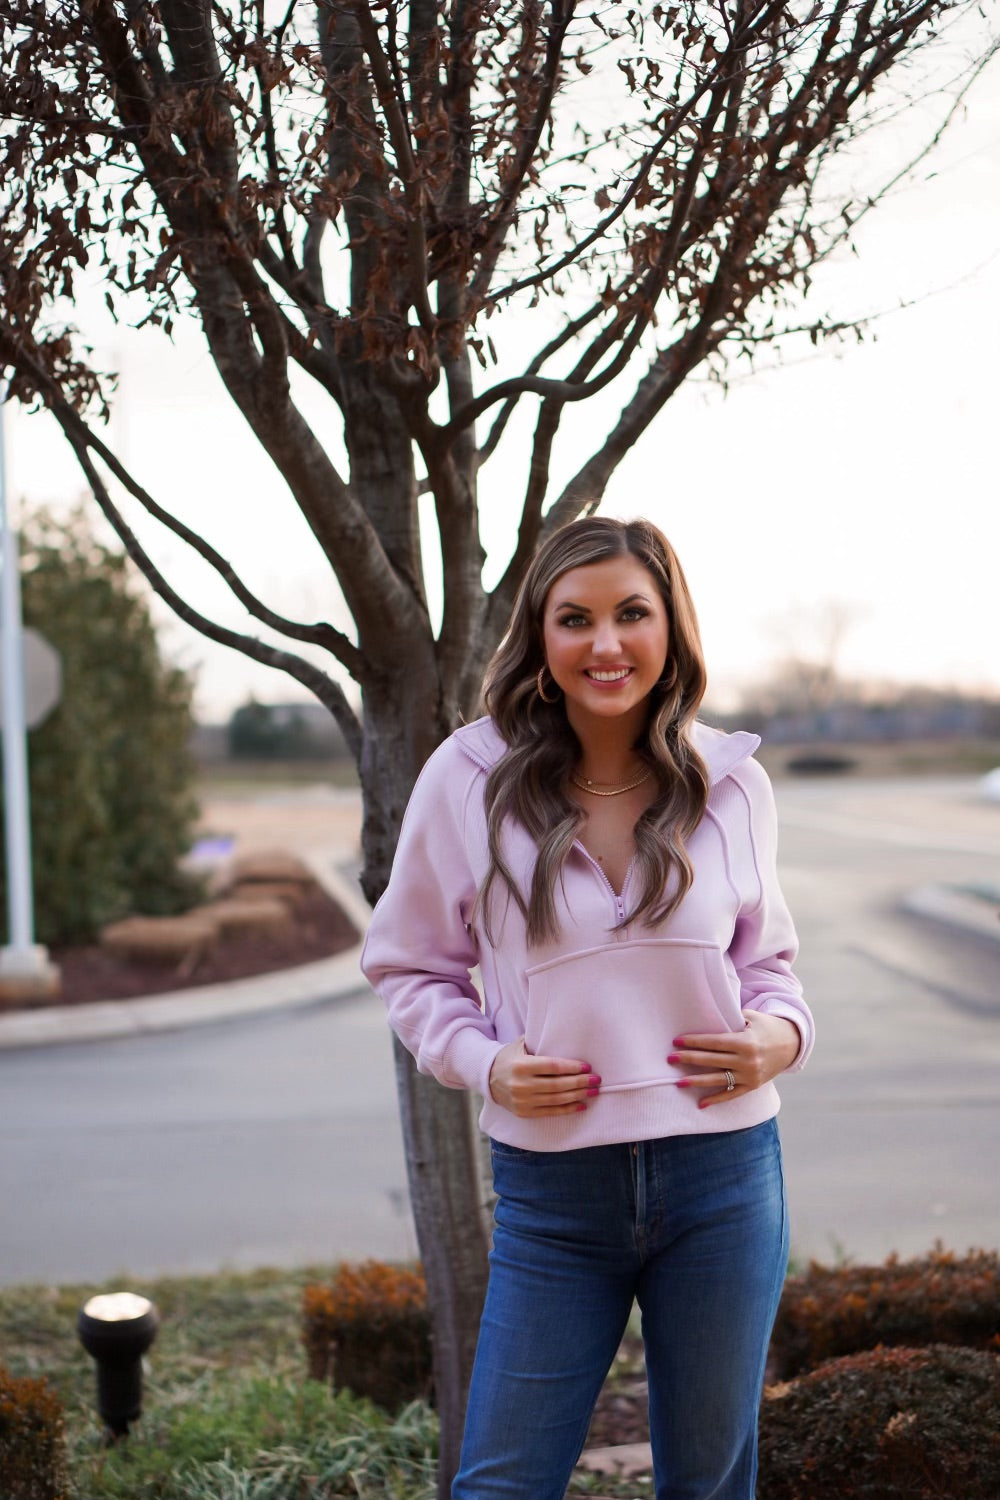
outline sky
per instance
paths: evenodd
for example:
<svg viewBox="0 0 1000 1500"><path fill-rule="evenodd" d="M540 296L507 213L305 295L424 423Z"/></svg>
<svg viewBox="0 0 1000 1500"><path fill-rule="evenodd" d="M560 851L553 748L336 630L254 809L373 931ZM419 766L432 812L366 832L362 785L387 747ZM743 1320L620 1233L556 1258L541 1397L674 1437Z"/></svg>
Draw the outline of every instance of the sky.
<svg viewBox="0 0 1000 1500"><path fill-rule="evenodd" d="M727 392L694 378L674 397L611 480L601 511L618 516L646 515L667 532L681 559L698 609L709 672L709 702L730 708L788 652L821 652L824 627L834 615L843 621L837 665L845 675L1000 692L1000 508L997 352L1000 346L1000 60L977 84L965 110L914 182L894 191L859 227L856 256L846 251L818 271L808 306L840 315L880 312L864 342L789 350L782 366L736 377ZM271 606L300 618L326 618L349 625L331 575L295 506L226 396L196 332L182 331L173 347L154 333L111 328L94 301L78 309L81 326L122 379L108 441L157 499L200 527ZM280 702L305 695L293 680L207 641L156 604L166 650L195 674L198 716L221 721L250 696ZM83 493L82 475L54 424L44 415L7 409L7 474L15 518L25 506L70 507ZM139 531L173 585L221 623L246 630L248 618L182 544L153 526ZM514 484L501 454L484 472L481 496L489 582L513 546L524 465L521 455ZM621 400L579 409L564 438L564 473L586 431L613 420ZM313 391L303 398L332 454L340 451L334 410ZM869 147L891 154L928 133L926 116ZM434 547L428 547L429 588L434 595Z"/></svg>

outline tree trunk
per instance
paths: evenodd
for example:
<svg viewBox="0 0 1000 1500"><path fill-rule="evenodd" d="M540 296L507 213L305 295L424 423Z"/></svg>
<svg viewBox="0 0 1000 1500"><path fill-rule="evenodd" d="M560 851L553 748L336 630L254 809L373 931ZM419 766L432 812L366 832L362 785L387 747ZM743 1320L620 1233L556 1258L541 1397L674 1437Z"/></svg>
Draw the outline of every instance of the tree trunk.
<svg viewBox="0 0 1000 1500"><path fill-rule="evenodd" d="M481 1202L480 1159L469 1096L418 1074L412 1056L395 1040L395 1065L410 1195L431 1310L435 1391L440 1422L438 1500L447 1500L458 1463L469 1381L487 1280L487 1241ZM453 726L441 723L441 694L432 640L428 634L425 651L411 638L399 676L366 689L362 778L364 801L363 847L365 866L362 880L366 896L373 904L387 883L402 816L417 774L429 754Z"/></svg>
<svg viewBox="0 0 1000 1500"><path fill-rule="evenodd" d="M487 1245L481 1208L481 1185L471 1095L443 1088L435 1080L418 1074L412 1057L398 1040L394 1039L397 1083L411 1197L432 1314L433 1370L440 1429L437 1500L448 1500L459 1459L469 1384L487 1281Z"/></svg>

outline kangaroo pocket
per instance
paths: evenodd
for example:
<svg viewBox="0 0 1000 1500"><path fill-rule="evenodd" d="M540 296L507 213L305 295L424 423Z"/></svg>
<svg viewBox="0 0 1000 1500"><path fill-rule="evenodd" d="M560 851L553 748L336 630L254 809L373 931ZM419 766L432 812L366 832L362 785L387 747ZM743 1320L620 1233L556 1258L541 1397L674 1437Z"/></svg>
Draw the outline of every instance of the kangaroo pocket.
<svg viewBox="0 0 1000 1500"><path fill-rule="evenodd" d="M678 1081L692 1071L666 1063L675 1036L686 1032L719 1033L743 1028L739 997L727 973L722 951L716 945L688 940L646 939L615 943L551 960L527 971L528 989L525 1040L532 1054L586 1060L602 1076L602 1092Z"/></svg>

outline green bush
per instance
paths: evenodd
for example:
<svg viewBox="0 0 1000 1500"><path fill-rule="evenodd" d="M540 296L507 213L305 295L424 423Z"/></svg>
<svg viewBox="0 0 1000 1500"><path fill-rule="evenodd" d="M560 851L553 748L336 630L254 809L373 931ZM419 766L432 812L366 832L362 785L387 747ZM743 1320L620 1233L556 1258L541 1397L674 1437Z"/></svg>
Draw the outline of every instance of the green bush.
<svg viewBox="0 0 1000 1500"><path fill-rule="evenodd" d="M831 1358L884 1345L918 1346L935 1343L982 1348L1000 1347L1000 1255L979 1249L960 1257L939 1247L927 1255L905 1262L892 1255L884 1265L825 1267L813 1263L806 1273L786 1280L772 1338L773 1366L785 1379Z"/></svg>
<svg viewBox="0 0 1000 1500"><path fill-rule="evenodd" d="M178 861L190 846L197 810L192 790L194 767L190 754L191 684L185 674L162 660L146 595L128 558L92 538L80 513L63 522L41 514L29 520L22 541L22 592L25 623L37 629L61 655L63 680L62 701L46 721L29 735L31 821L36 921L39 941L52 945L90 940L102 924L135 910L154 916L179 911L195 899L192 882L179 872Z"/></svg>
<svg viewBox="0 0 1000 1500"><path fill-rule="evenodd" d="M831 1360L795 1380L767 1389L761 1411L758 1493L767 1500L996 1500L1000 1492L1000 1356L986 1351L935 1345L925 1348L876 1349Z"/></svg>
<svg viewBox="0 0 1000 1500"><path fill-rule="evenodd" d="M14 1377L0 1367L0 1476L3 1500L65 1500L65 1450L62 1407L44 1380L27 1377Z"/></svg>
<svg viewBox="0 0 1000 1500"><path fill-rule="evenodd" d="M425 1282L421 1271L372 1261L359 1265L341 1265L331 1285L309 1285L303 1292L303 1341L306 1347L309 1375L315 1380L331 1380L336 1388L346 1388L392 1412L411 1400L430 1398L432 1379L430 1328Z"/></svg>

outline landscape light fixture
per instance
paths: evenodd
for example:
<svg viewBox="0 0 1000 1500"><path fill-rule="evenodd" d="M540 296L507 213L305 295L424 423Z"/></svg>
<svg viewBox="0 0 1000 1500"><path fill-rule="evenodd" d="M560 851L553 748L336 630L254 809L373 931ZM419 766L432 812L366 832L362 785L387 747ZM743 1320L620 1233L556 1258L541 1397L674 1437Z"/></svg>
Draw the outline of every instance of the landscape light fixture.
<svg viewBox="0 0 1000 1500"><path fill-rule="evenodd" d="M142 1356L153 1344L160 1317L153 1302L130 1291L95 1295L81 1309L78 1320L78 1332L83 1348L96 1360L98 1409L105 1425L105 1439L110 1444L127 1435L129 1424L137 1420L141 1412L142 1384Z"/></svg>

